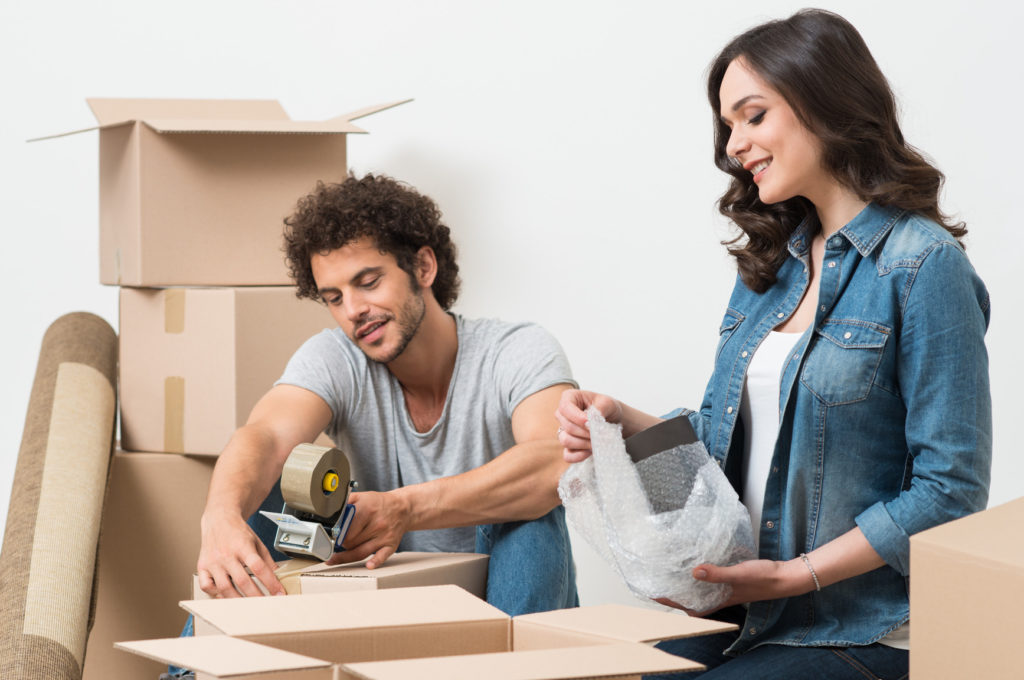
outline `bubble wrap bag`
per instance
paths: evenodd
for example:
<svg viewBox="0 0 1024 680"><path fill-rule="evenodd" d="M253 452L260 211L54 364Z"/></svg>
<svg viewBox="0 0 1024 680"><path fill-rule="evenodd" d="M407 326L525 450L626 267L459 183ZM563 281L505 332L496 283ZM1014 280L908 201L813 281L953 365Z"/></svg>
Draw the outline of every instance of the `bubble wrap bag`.
<svg viewBox="0 0 1024 680"><path fill-rule="evenodd" d="M593 455L582 462L574 464L562 475L558 490L570 524L620 574L633 593L644 599L667 598L697 613L722 605L731 594L731 586L697 581L690 575L694 567L704 563L727 566L756 557L749 514L724 474L699 441L666 450L634 463L627 453L619 425L607 423L597 410L590 408L588 416Z"/></svg>

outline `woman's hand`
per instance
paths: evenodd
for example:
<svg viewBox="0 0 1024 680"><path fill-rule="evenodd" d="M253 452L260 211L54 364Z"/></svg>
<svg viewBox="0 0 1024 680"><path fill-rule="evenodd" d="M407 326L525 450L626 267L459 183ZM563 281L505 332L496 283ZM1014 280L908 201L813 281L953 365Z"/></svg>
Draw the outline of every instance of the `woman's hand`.
<svg viewBox="0 0 1024 680"><path fill-rule="evenodd" d="M661 597L655 600L662 604L681 609L694 616L705 616L717 610L738 604L796 596L815 590L815 583L808 569L800 558L787 561L751 560L728 567L724 567L708 564L699 565L692 572L693 578L701 582L728 584L733 588L729 599L716 608L701 612L693 612L670 600Z"/></svg>
<svg viewBox="0 0 1024 680"><path fill-rule="evenodd" d="M608 422L616 423L621 422L623 411L622 405L616 400L606 395L580 390L566 390L562 395L555 415L560 424L558 438L564 448L563 455L566 462L575 463L584 460L592 454L589 430L587 426L586 410L591 406L595 407Z"/></svg>

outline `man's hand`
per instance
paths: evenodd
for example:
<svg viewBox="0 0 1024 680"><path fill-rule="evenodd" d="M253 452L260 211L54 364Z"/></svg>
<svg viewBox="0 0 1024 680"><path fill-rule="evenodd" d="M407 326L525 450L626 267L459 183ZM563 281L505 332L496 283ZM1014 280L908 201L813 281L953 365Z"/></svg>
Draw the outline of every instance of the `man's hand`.
<svg viewBox="0 0 1024 680"><path fill-rule="evenodd" d="M716 608L701 612L694 612L666 598L657 598L656 601L665 605L681 609L694 616L705 616L723 608L738 604L796 596L813 590L815 585L806 567L800 559L786 561L752 560L728 567L705 564L696 567L691 574L696 580L711 583L729 584L732 588L732 593L728 600Z"/></svg>
<svg viewBox="0 0 1024 680"><path fill-rule="evenodd" d="M274 574L275 564L267 549L241 517L224 513L205 513L202 519L202 543L197 569L200 588L212 597L261 596L262 592L247 572L247 567L273 595L284 595L286 590Z"/></svg>
<svg viewBox="0 0 1024 680"><path fill-rule="evenodd" d="M352 492L348 501L356 506L356 512L344 541L345 551L334 553L326 564L337 564L358 561L373 555L366 565L371 570L384 563L397 549L411 522L411 508L400 489L388 492Z"/></svg>

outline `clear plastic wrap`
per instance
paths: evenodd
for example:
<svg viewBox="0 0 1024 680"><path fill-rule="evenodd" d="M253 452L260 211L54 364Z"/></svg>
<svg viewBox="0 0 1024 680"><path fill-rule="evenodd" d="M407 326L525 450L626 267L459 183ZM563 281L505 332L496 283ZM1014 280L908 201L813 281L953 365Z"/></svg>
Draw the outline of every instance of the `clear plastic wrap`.
<svg viewBox="0 0 1024 680"><path fill-rule="evenodd" d="M693 611L704 611L721 605L732 591L728 585L700 582L691 577L693 568L705 562L725 566L755 558L750 516L724 474L699 441L663 451L634 463L626 450L619 425L608 423L593 407L587 412L593 455L582 462L574 464L562 475L558 490L570 524L620 574L632 592L643 599L667 598Z"/></svg>

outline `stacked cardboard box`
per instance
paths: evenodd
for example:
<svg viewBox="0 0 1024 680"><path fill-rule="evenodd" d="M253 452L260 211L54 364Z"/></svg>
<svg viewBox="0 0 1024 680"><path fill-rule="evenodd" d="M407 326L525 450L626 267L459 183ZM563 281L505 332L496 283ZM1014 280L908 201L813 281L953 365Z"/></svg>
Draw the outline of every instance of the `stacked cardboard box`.
<svg viewBox="0 0 1024 680"><path fill-rule="evenodd" d="M402 102L367 108L323 122L292 122L277 101L91 99L99 133L100 219L100 281L120 289L120 425L122 449L115 454L100 539L96 620L87 648L85 678L156 677L162 665L112 651L115 640L178 635L185 619L176 602L188 598L199 545L199 520L215 458L259 398L281 373L290 355L304 340L334 323L321 304L295 298L282 253L282 221L319 180L338 181L346 175L346 134L364 132L351 121Z"/></svg>
<svg viewBox="0 0 1024 680"><path fill-rule="evenodd" d="M1024 603L1024 543L1020 538L1024 521L1024 497L914 535L910 539L911 560L910 597L911 636L910 667L911 677L932 680L961 680L965 678L1023 678L1020 633L1015 614Z"/></svg>

